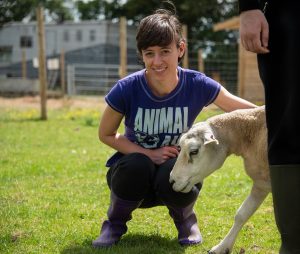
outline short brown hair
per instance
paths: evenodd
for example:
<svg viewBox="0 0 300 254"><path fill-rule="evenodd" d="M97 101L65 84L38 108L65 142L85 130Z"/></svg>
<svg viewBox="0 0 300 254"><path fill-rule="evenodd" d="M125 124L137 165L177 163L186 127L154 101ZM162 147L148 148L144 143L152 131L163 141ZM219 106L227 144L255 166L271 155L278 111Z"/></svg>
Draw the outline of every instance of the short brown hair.
<svg viewBox="0 0 300 254"><path fill-rule="evenodd" d="M138 28L136 38L137 48L141 56L142 50L152 46L159 46L163 47L169 45L170 45L174 40L178 48L182 41L185 41L182 35L182 25L178 19L175 13L165 9L157 9L155 13L144 18L141 21ZM178 60L180 61L182 57Z"/></svg>

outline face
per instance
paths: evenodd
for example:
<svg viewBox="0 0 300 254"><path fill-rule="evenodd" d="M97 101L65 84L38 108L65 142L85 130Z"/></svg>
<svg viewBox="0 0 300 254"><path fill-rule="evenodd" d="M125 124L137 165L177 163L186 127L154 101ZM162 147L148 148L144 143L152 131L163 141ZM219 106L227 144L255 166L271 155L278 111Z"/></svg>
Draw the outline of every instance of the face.
<svg viewBox="0 0 300 254"><path fill-rule="evenodd" d="M179 142L181 149L176 162L170 174L170 181L174 190L186 193L190 191L195 184L202 183L205 178L217 169L221 167L227 156L226 150L224 148L214 136L211 130L209 129L207 124L200 123L190 129L187 133L182 135Z"/></svg>
<svg viewBox="0 0 300 254"><path fill-rule="evenodd" d="M153 79L160 81L177 77L178 58L183 56L185 48L184 42L181 43L179 47L177 47L174 41L170 45L162 47L158 46L153 46L149 47L142 51L142 58L146 68L147 72L147 76Z"/></svg>

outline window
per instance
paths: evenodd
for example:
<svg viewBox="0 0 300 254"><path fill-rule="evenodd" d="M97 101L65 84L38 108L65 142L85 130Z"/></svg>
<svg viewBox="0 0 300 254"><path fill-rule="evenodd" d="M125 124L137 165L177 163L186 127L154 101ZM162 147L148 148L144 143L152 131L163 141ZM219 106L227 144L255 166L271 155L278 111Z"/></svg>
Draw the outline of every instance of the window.
<svg viewBox="0 0 300 254"><path fill-rule="evenodd" d="M81 30L77 30L76 35L76 37L77 41L82 41L82 31Z"/></svg>
<svg viewBox="0 0 300 254"><path fill-rule="evenodd" d="M69 40L69 31L65 30L67 31L64 31L63 38L64 41L68 42Z"/></svg>
<svg viewBox="0 0 300 254"><path fill-rule="evenodd" d="M12 46L0 46L0 63L9 63L11 62L12 54Z"/></svg>
<svg viewBox="0 0 300 254"><path fill-rule="evenodd" d="M30 36L21 36L20 39L20 47L23 48L31 48L33 43L32 42L32 37Z"/></svg>
<svg viewBox="0 0 300 254"><path fill-rule="evenodd" d="M96 37L96 31L94 30L90 30L90 41L95 41Z"/></svg>

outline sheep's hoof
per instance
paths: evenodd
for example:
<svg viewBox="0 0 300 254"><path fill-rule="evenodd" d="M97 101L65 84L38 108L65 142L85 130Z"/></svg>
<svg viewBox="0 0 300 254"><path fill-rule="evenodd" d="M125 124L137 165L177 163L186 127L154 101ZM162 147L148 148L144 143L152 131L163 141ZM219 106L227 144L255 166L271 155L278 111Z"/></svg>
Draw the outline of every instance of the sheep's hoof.
<svg viewBox="0 0 300 254"><path fill-rule="evenodd" d="M224 253L223 251L222 254L230 254L230 253L229 249L226 249ZM214 251L209 250L208 253L209 254L216 254L216 252Z"/></svg>

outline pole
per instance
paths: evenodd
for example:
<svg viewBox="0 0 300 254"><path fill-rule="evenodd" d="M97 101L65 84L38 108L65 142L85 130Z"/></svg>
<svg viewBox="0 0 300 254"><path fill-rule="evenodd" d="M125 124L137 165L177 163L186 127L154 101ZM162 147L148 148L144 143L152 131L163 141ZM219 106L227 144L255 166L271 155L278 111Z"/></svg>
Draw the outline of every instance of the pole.
<svg viewBox="0 0 300 254"><path fill-rule="evenodd" d="M183 25L183 29L182 33L183 31L183 36L186 40L186 46L185 55L183 59L183 68L187 68L189 67L188 54L188 32L187 25Z"/></svg>
<svg viewBox="0 0 300 254"><path fill-rule="evenodd" d="M60 59L60 77L61 85L62 95L64 98L66 89L65 86L65 56L64 49L61 50Z"/></svg>
<svg viewBox="0 0 300 254"><path fill-rule="evenodd" d="M41 120L46 120L47 118L47 111L46 107L47 95L47 84L45 58L45 43L44 22L44 14L43 9L40 5L37 9L37 13L38 31L38 35L39 55L39 71L40 91L41 111Z"/></svg>
<svg viewBox="0 0 300 254"><path fill-rule="evenodd" d="M119 40L120 46L120 66L119 73L121 79L127 75L127 22L126 17L120 17L120 42Z"/></svg>
<svg viewBox="0 0 300 254"><path fill-rule="evenodd" d="M204 61L202 55L202 49L199 49L198 52L198 70L203 73L204 73Z"/></svg>
<svg viewBox="0 0 300 254"><path fill-rule="evenodd" d="M27 71L26 56L26 52L24 48L22 48L22 79L26 79L27 77Z"/></svg>

